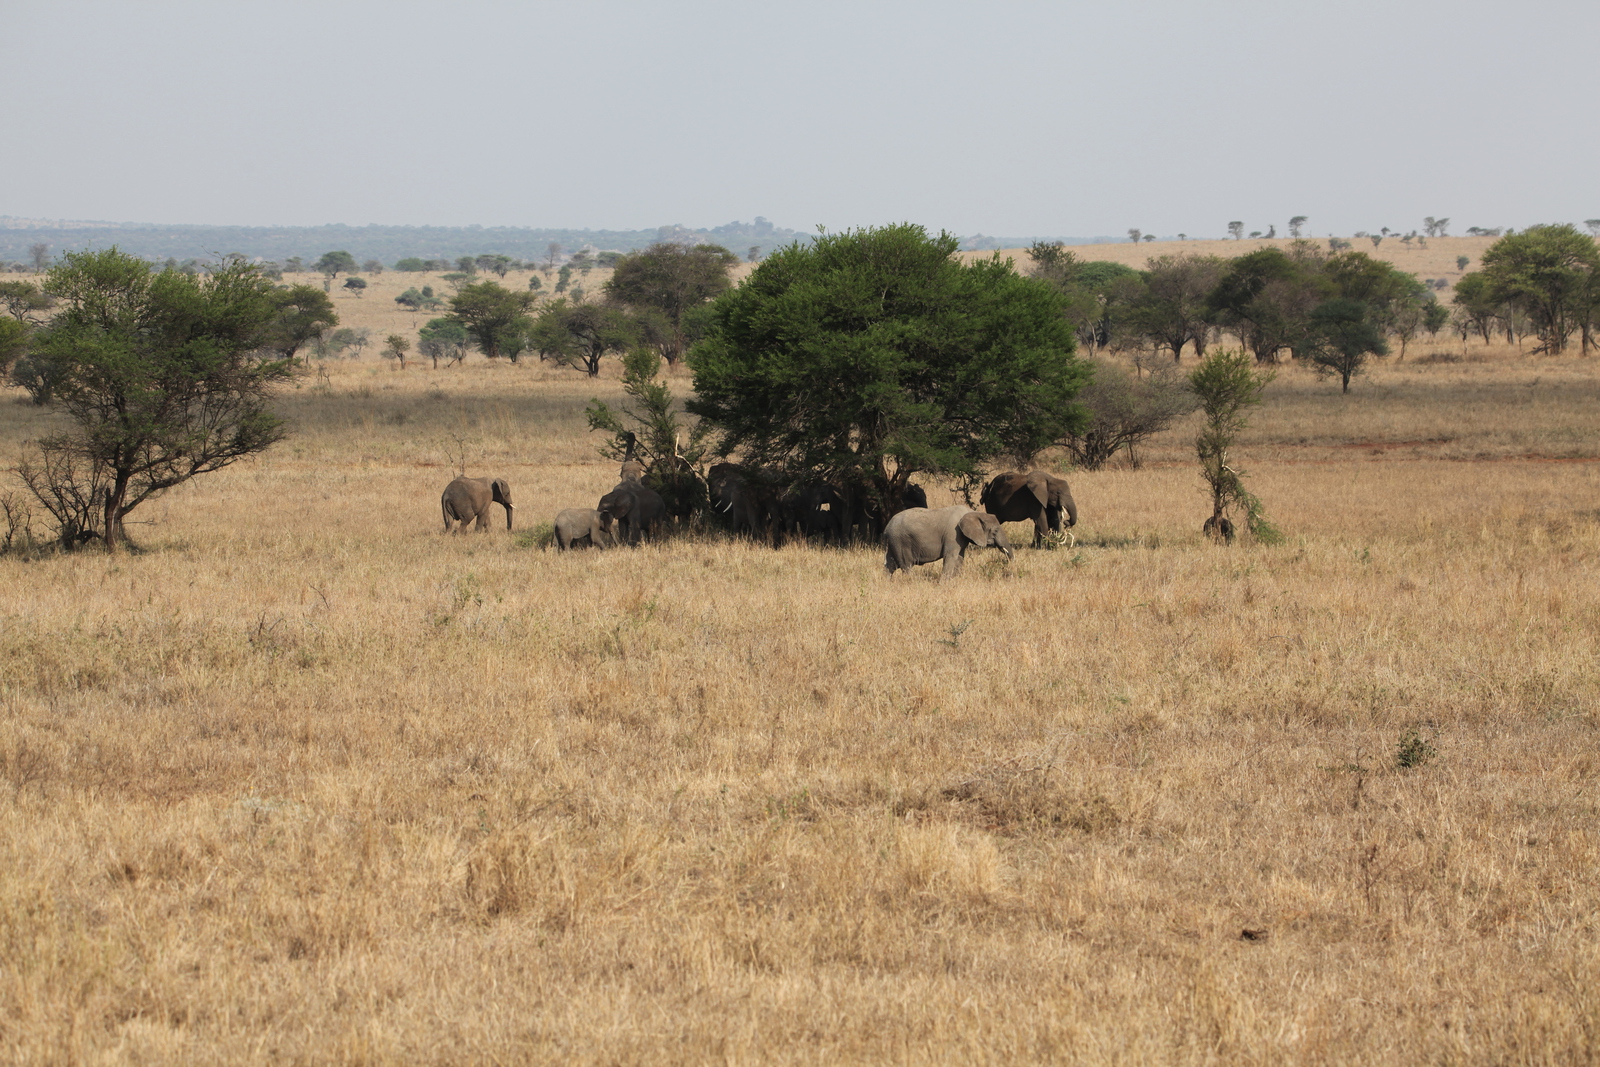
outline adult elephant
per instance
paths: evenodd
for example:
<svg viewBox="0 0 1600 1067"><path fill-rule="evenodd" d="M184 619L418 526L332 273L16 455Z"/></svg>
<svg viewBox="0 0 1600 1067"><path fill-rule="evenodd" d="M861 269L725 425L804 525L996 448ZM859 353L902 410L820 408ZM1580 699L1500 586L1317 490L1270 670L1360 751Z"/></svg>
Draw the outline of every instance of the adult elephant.
<svg viewBox="0 0 1600 1067"><path fill-rule="evenodd" d="M610 539L606 523L598 510L573 508L560 511L554 521L554 531L557 548L561 551L586 546L601 548L606 546Z"/></svg>
<svg viewBox="0 0 1600 1067"><path fill-rule="evenodd" d="M772 526L778 510L776 494L744 468L734 463L719 463L710 468L706 480L712 509L724 518L733 534L749 533L753 538L771 541Z"/></svg>
<svg viewBox="0 0 1600 1067"><path fill-rule="evenodd" d="M885 566L887 574L943 559L941 582L948 581L959 574L966 551L970 546L997 547L1011 560L1015 556L997 516L972 510L963 504L937 509L913 508L898 512L886 525L882 540L886 549Z"/></svg>
<svg viewBox="0 0 1600 1067"><path fill-rule="evenodd" d="M808 483L784 493L779 502L781 525L785 533L793 534L807 540L818 534L825 541L845 541L848 531L845 499L836 487L826 483Z"/></svg>
<svg viewBox="0 0 1600 1067"><path fill-rule="evenodd" d="M1079 516L1066 480L1039 470L1025 472L1012 471L998 475L984 486L980 498L981 507L1004 522L1033 521L1035 528L1034 547L1042 547L1047 531L1059 534L1063 531L1062 517L1065 512L1067 527L1074 526Z"/></svg>
<svg viewBox="0 0 1600 1067"><path fill-rule="evenodd" d="M847 534L850 526L860 526L864 538L872 540L879 539L887 521L894 513L913 508L926 508L928 503L926 492L919 486L908 483L903 488L887 514L875 492L869 489L857 488L847 506L848 520L843 524Z"/></svg>
<svg viewBox="0 0 1600 1067"><path fill-rule="evenodd" d="M665 503L658 493L638 483L623 482L601 498L597 507L603 528L612 535L617 543L636 544L655 535L665 516Z"/></svg>
<svg viewBox="0 0 1600 1067"><path fill-rule="evenodd" d="M498 503L505 507L507 530L512 528L514 506L508 482L504 479L473 479L460 476L448 484L441 497L445 533L453 529L464 530L469 522L475 522L479 530L487 530L491 504ZM456 528L452 523L460 523Z"/></svg>

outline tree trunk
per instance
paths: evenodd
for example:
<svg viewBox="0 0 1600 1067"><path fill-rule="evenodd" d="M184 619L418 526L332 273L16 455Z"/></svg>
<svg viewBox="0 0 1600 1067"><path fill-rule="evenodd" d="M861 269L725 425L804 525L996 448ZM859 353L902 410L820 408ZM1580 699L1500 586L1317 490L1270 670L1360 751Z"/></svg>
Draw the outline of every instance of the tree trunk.
<svg viewBox="0 0 1600 1067"><path fill-rule="evenodd" d="M107 489L103 515L103 542L108 551L114 552L118 550L122 535L122 515L130 478L126 472L118 472L113 486Z"/></svg>

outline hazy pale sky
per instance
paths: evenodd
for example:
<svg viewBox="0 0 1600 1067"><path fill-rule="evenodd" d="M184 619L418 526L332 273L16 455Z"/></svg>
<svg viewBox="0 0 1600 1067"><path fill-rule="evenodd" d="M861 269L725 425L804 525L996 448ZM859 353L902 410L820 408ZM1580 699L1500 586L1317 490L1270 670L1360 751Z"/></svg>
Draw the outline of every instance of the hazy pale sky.
<svg viewBox="0 0 1600 1067"><path fill-rule="evenodd" d="M0 53L7 100L0 214L34 218L253 225L392 224L551 226L633 229L675 223L699 228L762 215L783 226L835 229L908 220L965 235L1121 235L1131 226L1162 235L1222 236L1230 219L1257 230L1307 214L1312 234L1420 227L1423 216L1449 216L1453 230L1600 217L1594 111L1600 96L1600 4L1590 0L1333 0L1099 0L1087 2L749 3L691 2L312 2L4 0Z"/></svg>

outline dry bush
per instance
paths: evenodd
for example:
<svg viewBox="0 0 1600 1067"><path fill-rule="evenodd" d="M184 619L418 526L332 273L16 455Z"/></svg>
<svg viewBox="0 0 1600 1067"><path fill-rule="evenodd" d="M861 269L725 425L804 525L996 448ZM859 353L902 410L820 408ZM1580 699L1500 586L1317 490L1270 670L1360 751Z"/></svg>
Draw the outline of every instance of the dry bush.
<svg viewBox="0 0 1600 1067"><path fill-rule="evenodd" d="M0 1063L658 1061L1589 1062L1600 1040L1596 777L1600 647L1600 409L1591 364L1470 347L1478 362L1382 365L1348 398L1289 367L1236 449L1289 540L1278 548L1216 548L1199 536L1206 508L1185 422L1149 443L1142 468L1073 473L1077 547L977 568L941 588L935 568L889 583L877 550L756 546L696 535L634 550L557 554L503 531L442 537L437 497L464 455L468 473L512 480L519 533L609 490L617 473L582 427L587 398L615 399L617 380L479 360L438 372L333 363L325 386L288 392L295 437L254 461L184 486L152 505L141 554L0 560ZM16 449L35 422L0 426L0 447ZM1408 737L1434 750L1402 767Z"/></svg>

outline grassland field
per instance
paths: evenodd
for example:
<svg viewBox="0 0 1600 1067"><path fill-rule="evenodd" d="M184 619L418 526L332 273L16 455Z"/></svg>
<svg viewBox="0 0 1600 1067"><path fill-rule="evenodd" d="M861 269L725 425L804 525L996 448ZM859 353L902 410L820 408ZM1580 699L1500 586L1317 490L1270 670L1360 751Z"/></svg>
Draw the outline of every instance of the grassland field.
<svg viewBox="0 0 1600 1067"><path fill-rule="evenodd" d="M193 481L133 514L137 552L0 559L0 1063L766 1063L1583 1064L1600 1057L1600 363L1441 336L1357 379L1350 394L1290 364L1270 386L1235 454L1287 543L1217 547L1198 532L1208 512L1186 420L1151 443L1140 466L1068 473L1082 515L1070 548L974 556L959 581L941 587L935 566L887 580L879 548L757 545L692 530L639 549L559 554L536 547L532 529L564 506L590 506L616 479L581 414L589 398L621 398L613 360L598 380L536 361L400 369L376 356L329 361L281 396L293 436L257 459ZM519 528L444 537L437 497L458 467L512 481ZM333 290L344 322L383 335L412 324L391 297L422 278L385 272L360 299ZM0 456L13 457L55 418L11 389L0 395ZM1431 240L1452 267L1470 239Z"/></svg>

